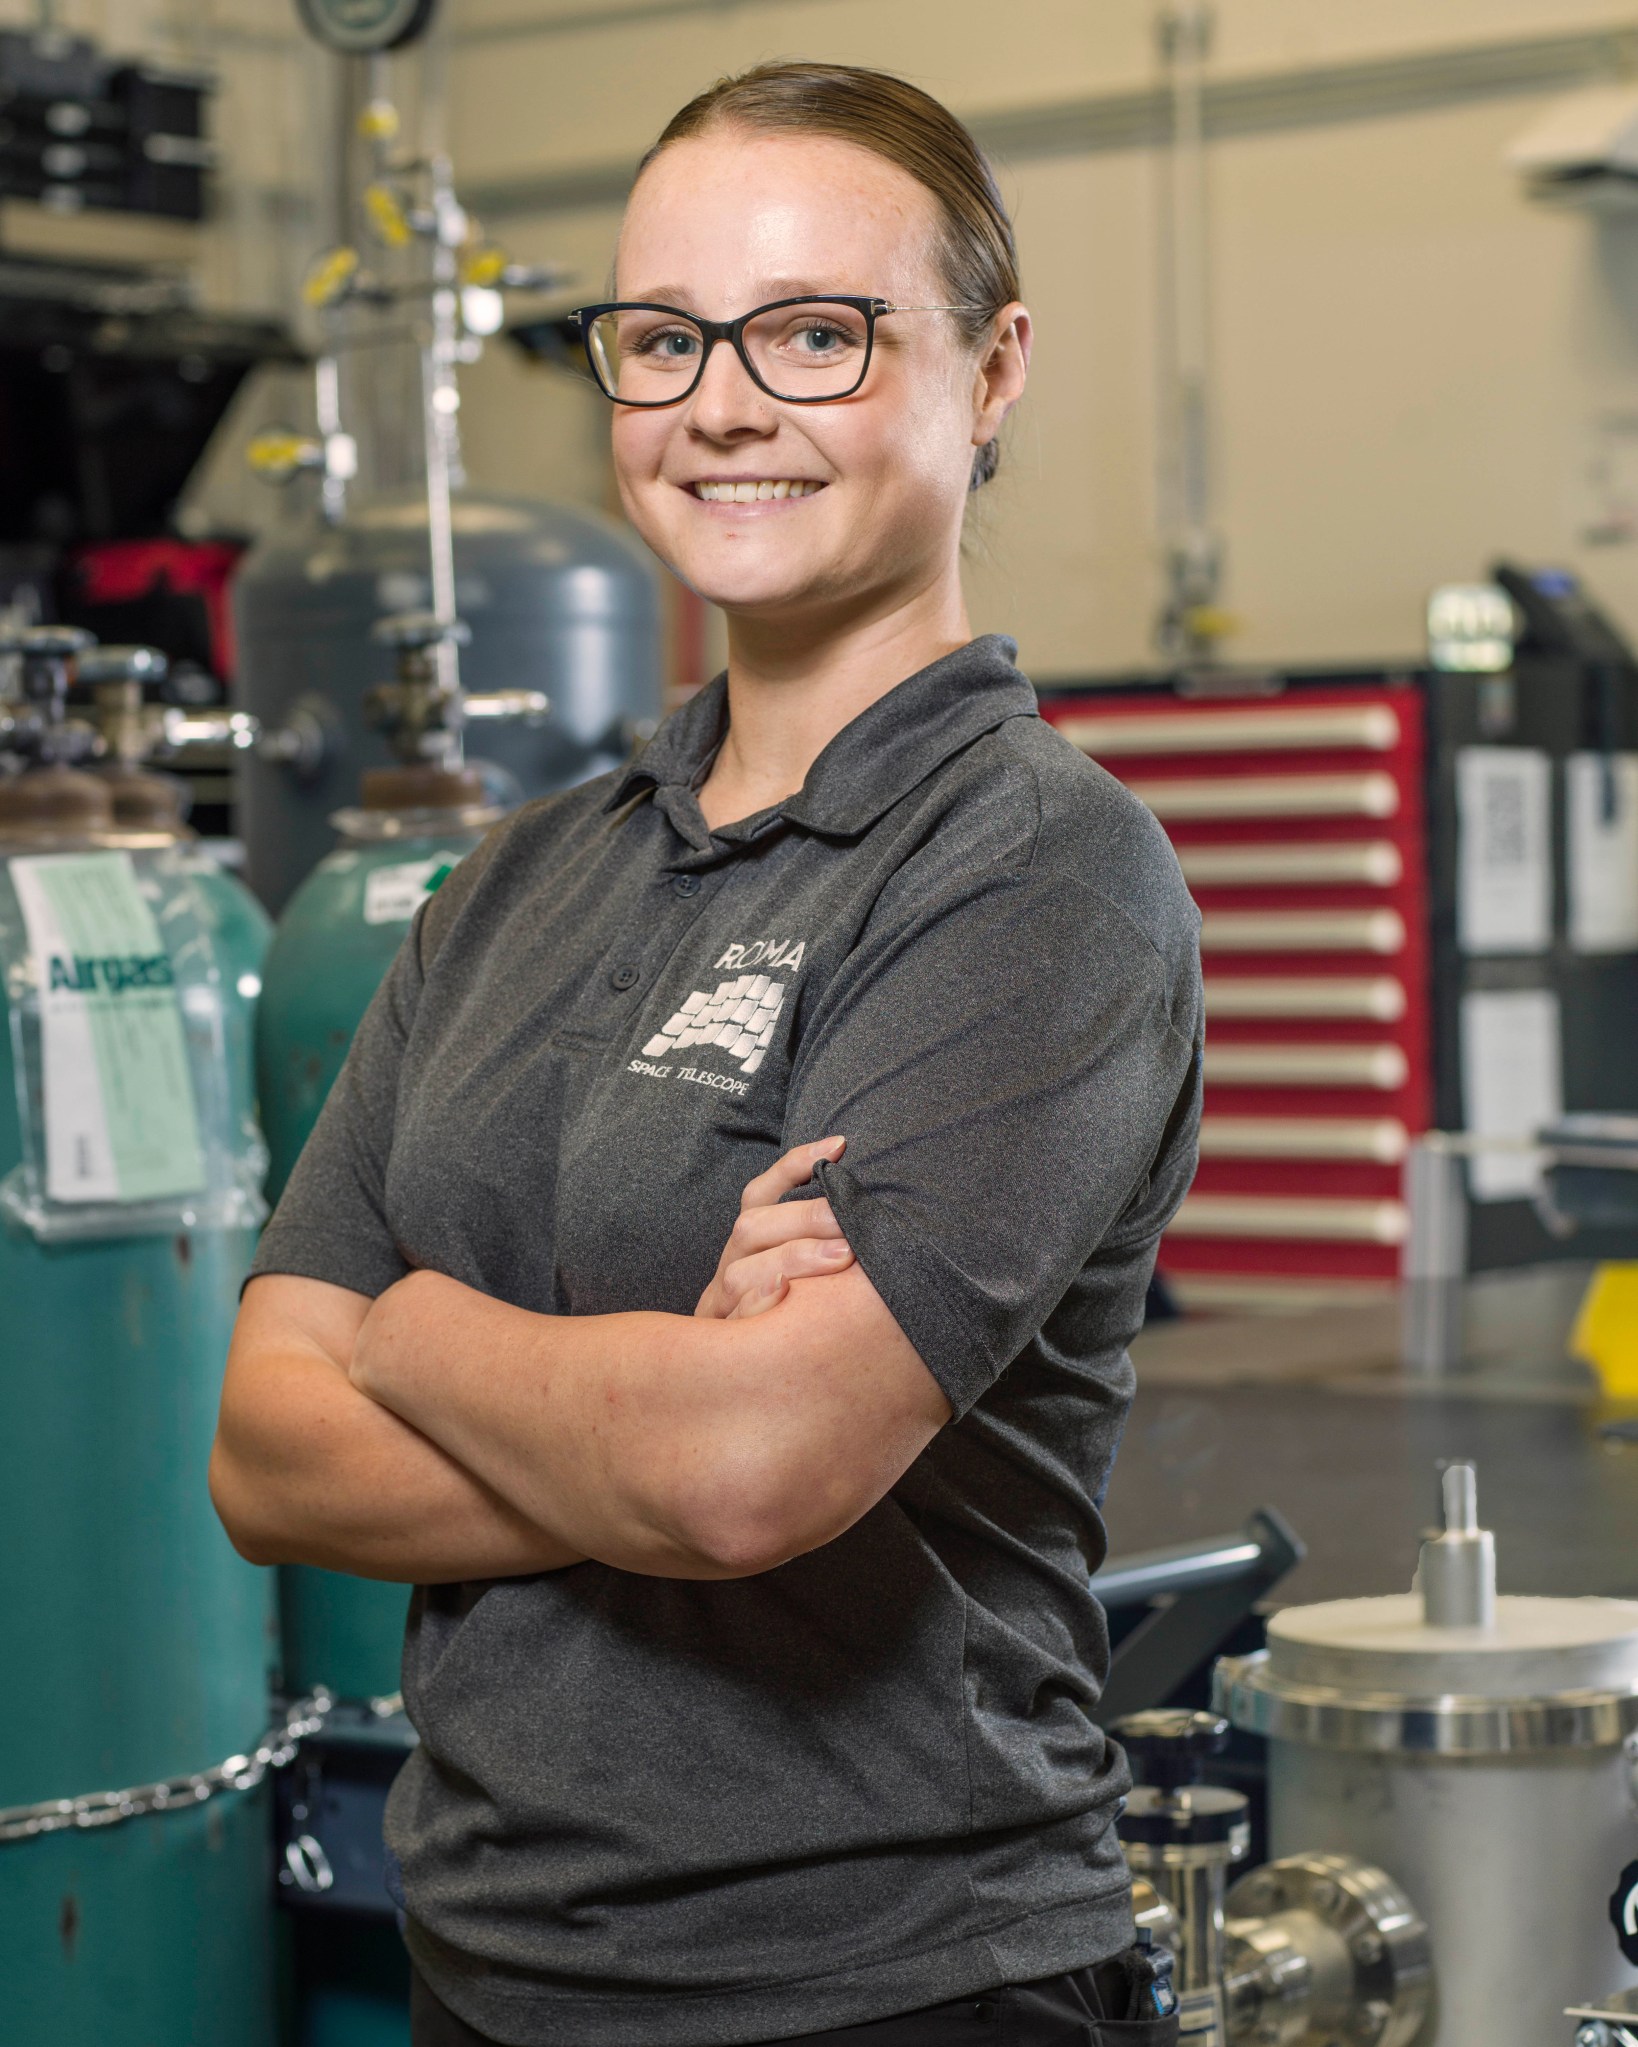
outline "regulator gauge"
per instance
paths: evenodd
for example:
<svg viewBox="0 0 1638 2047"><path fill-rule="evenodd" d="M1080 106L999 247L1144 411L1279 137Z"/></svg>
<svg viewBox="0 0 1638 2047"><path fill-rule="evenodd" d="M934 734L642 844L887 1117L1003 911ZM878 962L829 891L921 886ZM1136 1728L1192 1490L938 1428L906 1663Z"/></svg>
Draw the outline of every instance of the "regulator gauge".
<svg viewBox="0 0 1638 2047"><path fill-rule="evenodd" d="M418 38L426 29L436 9L437 0L296 0L297 11L306 29L327 47L347 55L369 54L397 48Z"/></svg>

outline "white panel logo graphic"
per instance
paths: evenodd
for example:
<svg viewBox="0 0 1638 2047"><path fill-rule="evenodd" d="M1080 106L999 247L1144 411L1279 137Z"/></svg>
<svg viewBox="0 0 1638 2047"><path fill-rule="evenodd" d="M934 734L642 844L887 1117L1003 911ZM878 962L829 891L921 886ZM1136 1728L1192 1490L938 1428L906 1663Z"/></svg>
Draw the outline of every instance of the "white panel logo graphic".
<svg viewBox="0 0 1638 2047"><path fill-rule="evenodd" d="M651 1037L642 1049L645 1057L653 1060L696 1045L716 1045L738 1061L744 1074L754 1074L762 1063L784 1001L786 985L763 974L742 974L736 979L719 983L714 993L692 992L659 1033Z"/></svg>

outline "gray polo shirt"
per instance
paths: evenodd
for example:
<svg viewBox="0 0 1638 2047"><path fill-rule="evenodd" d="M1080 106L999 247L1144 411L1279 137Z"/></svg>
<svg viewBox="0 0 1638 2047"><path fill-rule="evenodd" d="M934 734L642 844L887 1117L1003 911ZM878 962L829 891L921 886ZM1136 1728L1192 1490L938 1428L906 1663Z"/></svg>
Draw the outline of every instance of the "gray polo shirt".
<svg viewBox="0 0 1638 2047"><path fill-rule="evenodd" d="M527 805L493 833L418 914L262 1241L256 1271L304 1274L372 1294L426 1266L535 1312L690 1311L713 1271L745 1183L793 1144L841 1132L848 1151L818 1176L862 1265L956 1413L885 1499L837 1541L769 1572L734 1582L667 1581L591 1563L528 1578L416 1589L402 1679L421 1744L397 1780L387 1815L417 1963L458 2016L512 2047L721 2047L854 2023L1100 1960L1130 1940L1129 1887L1111 1823L1130 1780L1094 1720L1108 1637L1087 1581L1106 1551L1098 1508L1133 1388L1128 1357L1159 1235L1193 1173L1201 1024L1196 914L1151 814L1042 721L1010 640L987 635L905 680L836 736L793 798L712 833L695 797L726 721L721 677L674 716L627 772Z"/></svg>

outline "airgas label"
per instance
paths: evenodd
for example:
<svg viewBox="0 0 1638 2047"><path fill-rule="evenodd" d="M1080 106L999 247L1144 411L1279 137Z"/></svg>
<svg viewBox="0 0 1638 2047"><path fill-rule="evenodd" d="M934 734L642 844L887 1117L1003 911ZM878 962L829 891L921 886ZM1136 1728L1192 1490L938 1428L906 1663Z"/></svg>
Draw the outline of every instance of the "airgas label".
<svg viewBox="0 0 1638 2047"><path fill-rule="evenodd" d="M8 866L39 985L44 1141L30 1146L43 1154L47 1199L65 1203L135 1203L197 1192L206 1180L188 1047L172 963L128 853L101 851L13 859Z"/></svg>
<svg viewBox="0 0 1638 2047"><path fill-rule="evenodd" d="M48 990L64 989L82 993L101 992L116 996L132 989L174 988L174 974L168 954L161 953L147 956L74 957L52 954L49 965Z"/></svg>

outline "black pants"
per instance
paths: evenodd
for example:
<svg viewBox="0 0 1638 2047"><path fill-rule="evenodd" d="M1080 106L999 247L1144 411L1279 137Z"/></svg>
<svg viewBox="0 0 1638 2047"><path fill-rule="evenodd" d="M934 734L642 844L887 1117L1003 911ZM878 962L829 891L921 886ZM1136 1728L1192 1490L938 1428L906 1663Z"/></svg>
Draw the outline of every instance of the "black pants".
<svg viewBox="0 0 1638 2047"><path fill-rule="evenodd" d="M1105 2015L1127 2009L1127 1973L1118 1959L1025 1984L1007 1986L869 2023L801 2036L788 2047L1177 2047L1177 2017L1131 2021ZM417 1970L412 1987L412 2047L494 2047L489 2038L468 2026L442 2005Z"/></svg>

